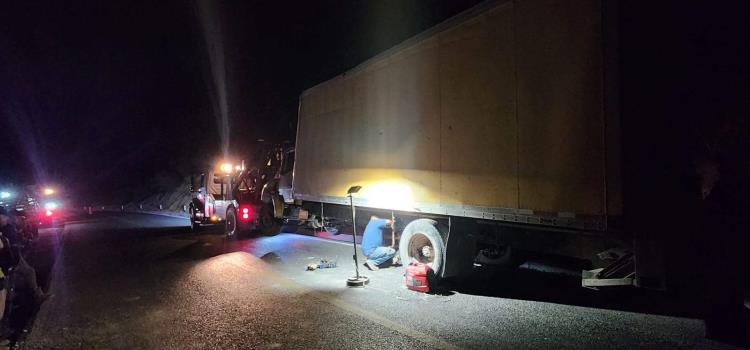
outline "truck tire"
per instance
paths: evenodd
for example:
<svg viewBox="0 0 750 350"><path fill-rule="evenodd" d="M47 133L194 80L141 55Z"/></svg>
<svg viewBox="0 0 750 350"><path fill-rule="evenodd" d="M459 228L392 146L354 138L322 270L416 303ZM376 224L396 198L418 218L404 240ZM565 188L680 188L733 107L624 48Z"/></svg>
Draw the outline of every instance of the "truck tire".
<svg viewBox="0 0 750 350"><path fill-rule="evenodd" d="M402 264L405 266L414 261L428 264L438 277L443 267L444 261L445 244L440 233L437 221L429 219L418 219L409 223L403 230L399 243L399 252Z"/></svg>
<svg viewBox="0 0 750 350"><path fill-rule="evenodd" d="M260 229L262 234L267 235L275 235L279 233L281 228L281 223L274 216L274 211L272 203L263 203L261 207L260 216Z"/></svg>
<svg viewBox="0 0 750 350"><path fill-rule="evenodd" d="M193 206L191 205L190 204L189 210L190 218L191 228L193 232L197 232L200 228L200 223L197 223L195 220L195 210Z"/></svg>
<svg viewBox="0 0 750 350"><path fill-rule="evenodd" d="M237 237L237 219L235 209L231 206L227 211L226 215L225 226L225 234L227 238L233 239Z"/></svg>

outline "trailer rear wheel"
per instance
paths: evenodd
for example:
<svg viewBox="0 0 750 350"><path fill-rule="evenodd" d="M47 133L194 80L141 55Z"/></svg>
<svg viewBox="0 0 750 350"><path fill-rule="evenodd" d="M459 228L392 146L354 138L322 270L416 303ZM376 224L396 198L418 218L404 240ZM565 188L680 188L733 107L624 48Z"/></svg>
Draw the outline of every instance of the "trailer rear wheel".
<svg viewBox="0 0 750 350"><path fill-rule="evenodd" d="M436 275L440 275L444 259L445 245L441 235L436 221L429 219L419 219L411 222L404 229L401 236L399 244L399 253L403 264L407 265L413 261L424 263L430 266Z"/></svg>

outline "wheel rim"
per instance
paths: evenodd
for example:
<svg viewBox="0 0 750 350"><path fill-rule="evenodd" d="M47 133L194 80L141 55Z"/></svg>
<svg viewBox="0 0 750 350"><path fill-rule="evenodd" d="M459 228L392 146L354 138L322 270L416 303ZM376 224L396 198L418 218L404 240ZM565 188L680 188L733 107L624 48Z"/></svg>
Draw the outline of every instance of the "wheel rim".
<svg viewBox="0 0 750 350"><path fill-rule="evenodd" d="M429 238L425 234L421 233L415 233L409 241L407 250L409 257L421 263L429 264L433 263L435 258L434 254L435 250L433 245Z"/></svg>

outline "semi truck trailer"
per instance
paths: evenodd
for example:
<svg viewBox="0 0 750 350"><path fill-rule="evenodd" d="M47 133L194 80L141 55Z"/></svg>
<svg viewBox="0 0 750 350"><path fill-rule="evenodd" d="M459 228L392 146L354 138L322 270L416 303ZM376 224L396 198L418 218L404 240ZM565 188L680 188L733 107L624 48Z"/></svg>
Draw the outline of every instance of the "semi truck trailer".
<svg viewBox="0 0 750 350"><path fill-rule="evenodd" d="M583 286L595 288L626 285L659 289L674 285L689 285L698 280L700 228L696 223L701 197L691 151L695 150L686 115L674 115L676 100L659 92L674 90L671 82L657 68L668 65L669 54L654 50L668 34L656 31L661 19L638 6L616 1L517 0L484 2L435 26L333 78L301 92L295 147L284 152L284 162L293 163L264 189L263 198L278 220L301 220L322 228L344 223L351 219L347 190L354 185L363 188L351 198L358 211L396 219L399 233L399 252L403 262L418 261L429 264L440 277L463 275L479 264L518 264L527 257L563 257L579 266Z"/></svg>

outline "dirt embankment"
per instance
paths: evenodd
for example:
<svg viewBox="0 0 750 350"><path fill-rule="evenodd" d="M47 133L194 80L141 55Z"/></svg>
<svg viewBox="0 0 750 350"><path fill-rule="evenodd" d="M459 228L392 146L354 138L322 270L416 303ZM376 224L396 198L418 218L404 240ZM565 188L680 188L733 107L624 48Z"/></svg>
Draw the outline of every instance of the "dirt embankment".
<svg viewBox="0 0 750 350"><path fill-rule="evenodd" d="M186 177L181 180L175 180L155 184L151 184L149 192L143 192L139 195L133 195L130 199L110 201L91 204L93 210L119 211L138 212L161 212L177 214L187 216L187 207L191 200L191 196L189 191L190 181L190 177Z"/></svg>

